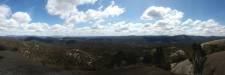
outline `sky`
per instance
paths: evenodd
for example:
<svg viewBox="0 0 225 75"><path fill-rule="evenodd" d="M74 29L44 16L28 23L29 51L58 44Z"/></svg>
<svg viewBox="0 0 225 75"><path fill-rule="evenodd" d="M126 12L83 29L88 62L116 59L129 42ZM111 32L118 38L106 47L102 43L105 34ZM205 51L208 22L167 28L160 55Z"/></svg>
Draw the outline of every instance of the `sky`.
<svg viewBox="0 0 225 75"><path fill-rule="evenodd" d="M46 36L114 36L145 35L187 35L210 36L225 36L225 0L0 0L0 36L9 35L23 35Z"/></svg>

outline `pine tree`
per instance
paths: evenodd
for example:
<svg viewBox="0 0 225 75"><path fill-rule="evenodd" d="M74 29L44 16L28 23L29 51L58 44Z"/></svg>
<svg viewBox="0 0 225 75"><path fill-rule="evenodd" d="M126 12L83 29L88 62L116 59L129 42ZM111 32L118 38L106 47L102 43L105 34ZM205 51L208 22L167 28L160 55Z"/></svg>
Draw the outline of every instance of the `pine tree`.
<svg viewBox="0 0 225 75"><path fill-rule="evenodd" d="M203 51L200 45L200 44L195 43L192 45L193 53L193 59L194 71L194 75L202 75L202 72L204 67L204 63L206 59L205 55L206 57L206 55L204 51L204 49Z"/></svg>

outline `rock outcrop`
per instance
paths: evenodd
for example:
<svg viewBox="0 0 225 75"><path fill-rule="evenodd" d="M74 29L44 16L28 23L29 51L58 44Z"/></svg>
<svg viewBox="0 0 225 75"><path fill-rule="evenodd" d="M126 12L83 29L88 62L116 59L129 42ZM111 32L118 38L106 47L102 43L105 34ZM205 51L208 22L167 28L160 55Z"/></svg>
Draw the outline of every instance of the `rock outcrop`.
<svg viewBox="0 0 225 75"><path fill-rule="evenodd" d="M214 53L212 54L207 56L207 59L204 65L203 75L225 75L225 51L221 52Z"/></svg>
<svg viewBox="0 0 225 75"><path fill-rule="evenodd" d="M206 53L209 54L210 54L221 51L225 51L225 39L221 39L219 40L211 41L203 43L201 45L204 50L206 50Z"/></svg>
<svg viewBox="0 0 225 75"><path fill-rule="evenodd" d="M179 74L192 75L193 75L193 64L187 59L183 61L180 61L182 62L172 64L172 68L171 72Z"/></svg>

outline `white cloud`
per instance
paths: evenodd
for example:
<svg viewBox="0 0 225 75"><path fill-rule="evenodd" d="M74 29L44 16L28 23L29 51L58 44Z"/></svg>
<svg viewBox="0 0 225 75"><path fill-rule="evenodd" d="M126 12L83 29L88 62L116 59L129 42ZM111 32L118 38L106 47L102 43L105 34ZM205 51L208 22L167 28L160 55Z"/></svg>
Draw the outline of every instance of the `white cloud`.
<svg viewBox="0 0 225 75"><path fill-rule="evenodd" d="M116 3L113 0L112 3L108 6L103 10L101 9L94 10L96 9L89 9L86 11L79 11L77 8L77 6L84 4L93 4L98 0L48 0L46 7L46 9L50 15L53 15L60 16L61 19L65 20L65 24L67 25L68 24L73 24L79 22L83 22L103 19L105 18L118 16L126 11L125 10L125 9L120 7L114 4Z"/></svg>
<svg viewBox="0 0 225 75"><path fill-rule="evenodd" d="M25 26L24 26L27 31L36 32L48 32L47 29L48 31L50 26L48 24L44 23L31 23L29 24Z"/></svg>
<svg viewBox="0 0 225 75"><path fill-rule="evenodd" d="M68 18L66 17L70 16L71 13L79 11L75 8L79 5L86 4L93 4L98 0L48 0L46 7L47 10L49 14L54 15L60 16L62 19Z"/></svg>
<svg viewBox="0 0 225 75"><path fill-rule="evenodd" d="M180 35L184 34L189 35L194 35L211 36L221 36L225 35L225 26L223 25L221 25L217 22L211 19L205 21L195 20L187 19L189 20L183 21L185 22L178 23L174 25L175 24L170 24L169 22L161 20L154 22L154 24L148 25L143 28L145 31L146 32L151 33L151 35Z"/></svg>
<svg viewBox="0 0 225 75"><path fill-rule="evenodd" d="M11 9L6 5L0 5L0 19L2 19L8 17L11 13Z"/></svg>
<svg viewBox="0 0 225 75"><path fill-rule="evenodd" d="M51 26L50 30L54 32L58 32L58 33L62 32L66 30L66 27L65 27L61 25L57 24L52 26Z"/></svg>
<svg viewBox="0 0 225 75"><path fill-rule="evenodd" d="M174 20L178 20L182 18L183 18L183 12L177 11L179 10L172 9L168 7L162 7L152 6L148 8L144 11L144 12L140 18L143 20L150 20L165 19Z"/></svg>
<svg viewBox="0 0 225 75"><path fill-rule="evenodd" d="M48 0L46 7L47 11L50 15L54 15L61 16L59 17L63 19L67 17L68 17L70 13L76 11L76 9L74 9L77 4L77 1L75 0Z"/></svg>
<svg viewBox="0 0 225 75"><path fill-rule="evenodd" d="M20 24L25 24L30 22L31 20L31 18L29 14L25 12L17 12L12 15L12 19L16 21Z"/></svg>
<svg viewBox="0 0 225 75"><path fill-rule="evenodd" d="M114 4L116 3L113 1L111 3L111 5L110 5L103 10L105 11L102 11L102 14L107 17L109 16L114 17L114 16L118 16L125 12L125 9L120 7Z"/></svg>
<svg viewBox="0 0 225 75"><path fill-rule="evenodd" d="M24 24L28 24L31 20L30 16L26 13L24 12L17 12L15 13L11 15L12 14L8 15L7 14L8 17L3 18L0 19L0 30L8 32L11 31L9 32L18 31L24 28L23 26ZM7 8L10 10L8 10L6 11L11 11L10 8ZM9 6L6 6L4 7L8 7ZM10 18L9 16L11 16Z"/></svg>
<svg viewBox="0 0 225 75"><path fill-rule="evenodd" d="M0 5L0 30L7 30L5 24L7 24L6 19L7 21L7 19L11 13L11 9L6 5Z"/></svg>
<svg viewBox="0 0 225 75"><path fill-rule="evenodd" d="M205 21L197 20L187 19L186 21L182 21L183 17L183 12L179 11L175 9L172 9L168 7L162 7L152 6L148 8L147 8L143 14L140 18L143 20L153 20L153 24L145 26L144 31L145 31L152 34L165 35L178 35L182 34L191 35L200 35L207 36L214 35L216 36L221 35L225 35L225 26L220 24L212 19L207 20Z"/></svg>
<svg viewBox="0 0 225 75"><path fill-rule="evenodd" d="M199 35L203 35L207 36L208 35L212 35L216 36L225 35L225 26L220 24L212 19L211 19L204 21L196 20L194 21L190 19L184 22L185 23L183 27L183 29L186 29L186 34Z"/></svg>
<svg viewBox="0 0 225 75"><path fill-rule="evenodd" d="M144 33L140 34L142 31L141 27L142 29L144 25L143 23L135 23L123 21L118 21L120 22L116 22L105 24L97 25L82 27L81 28L77 28L76 32L81 33L78 35L83 36L103 36L101 35L108 36L115 36L130 35L144 35L142 34Z"/></svg>
<svg viewBox="0 0 225 75"><path fill-rule="evenodd" d="M16 23L15 21L10 19L11 20L7 19L11 16L11 9L6 5L0 5L0 31L3 32L13 31L15 28L16 27L18 27L17 21ZM8 29L11 28L11 30Z"/></svg>
<svg viewBox="0 0 225 75"><path fill-rule="evenodd" d="M62 36L110 36L115 35L113 36L128 35L178 35L182 34L191 35L198 35L209 36L213 35L218 36L225 36L225 26L212 19L206 20L204 21L200 20L196 20L190 19L184 20L183 16L183 12L167 7L162 7L152 6L145 10L140 19L145 20L144 22L134 23L136 22L120 21L106 22L107 18L119 16L125 12L125 8L120 7L113 2L109 5L104 8L100 8L96 10L92 9L87 9L87 11L81 11L77 10L76 6L84 4L93 4L98 0L48 0L48 4L46 6L47 10L50 15L55 15L61 17L61 19L65 20L65 24L58 24L50 25L46 23L38 22L31 22L31 16L25 12L18 12L12 13L10 8L6 5L0 5L0 35L32 35L51 36L55 35ZM90 25L75 28L73 25L78 22L85 22L92 25Z"/></svg>

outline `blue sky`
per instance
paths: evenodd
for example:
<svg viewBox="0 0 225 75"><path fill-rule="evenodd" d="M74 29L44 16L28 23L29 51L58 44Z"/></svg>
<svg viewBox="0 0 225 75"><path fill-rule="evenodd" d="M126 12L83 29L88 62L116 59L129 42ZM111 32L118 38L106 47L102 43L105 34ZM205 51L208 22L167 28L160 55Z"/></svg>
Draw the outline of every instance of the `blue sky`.
<svg viewBox="0 0 225 75"><path fill-rule="evenodd" d="M74 9L70 9L73 10L78 10L80 14L81 13L87 13L86 11L90 10L91 9L96 11L103 12L107 7L111 5L116 8L118 5L118 10L119 12L121 8L121 13L114 13L103 16L100 16L97 20L92 18L89 19L91 20L80 20L83 22L77 22L77 19L71 23L70 24L69 22L70 26L75 27L74 30L80 30L84 29L88 31L88 27L90 31L92 27L96 26L106 28L105 30L111 30L106 26L111 26L111 28L113 28L112 26L117 23L123 21L126 23L122 23L121 27L127 26L131 27L135 27L137 23L138 24L141 23L139 27L141 27L142 26L140 30L134 28L127 28L132 30L126 31L121 34L119 35L123 35L126 34L125 32L130 33L130 31L139 31L144 29L142 28L148 24L151 24L148 26L153 26L159 22L164 22L168 19L163 18L164 19L144 20L139 18L144 14L144 13L147 9L153 6L158 7L168 8L171 9L171 13L170 12L169 10L166 14L170 14L172 15L172 10L177 10L175 11L181 12L183 13L182 18L176 21L182 21L179 23L174 24L180 26L183 22L184 22L190 19L194 22L200 20L202 24L205 22L210 22L211 20L217 24L218 22L217 27L219 26L221 33L223 30L223 28L225 24L225 9L224 11L225 4L225 0L84 0L84 3L82 3L82 0L71 0L71 1L75 1L74 5ZM52 9L47 7L55 1L57 2L57 0L51 0L53 1L47 0L0 0L0 5L5 5L9 7L11 11L11 16L17 12L22 12L28 15L32 20L27 24L36 23L46 23L51 29L51 26L58 26L56 25L64 26L69 23L64 23L71 18L75 16L71 15L78 12L67 10L63 11L66 12L72 12L72 13L64 14L60 11L56 9L50 10ZM157 32L157 30L153 31L152 31L146 30L148 31L142 31L148 34L142 34L145 35L156 35L154 34L163 35L168 35L172 33L162 34ZM102 30L96 30L96 34L94 35L114 35L118 33L111 31L107 33L102 34ZM211 34L205 34L209 32L202 32L208 30L203 28L202 29L200 29L204 31L197 31L200 33L193 33L193 35L210 35L215 33L211 32L209 33ZM193 31L189 29L190 30L184 30L184 32L182 33L176 33L175 29L170 31L175 34L173 35L182 34L188 34L192 35L192 33L187 32L189 31ZM34 33L31 33L31 32L24 34L26 31L19 33L16 34L29 35ZM46 32L50 29L47 29L47 31L41 32L33 32L38 35L42 35L42 33ZM86 34L85 32L81 32L73 35L82 34L89 35L93 33ZM97 24L97 22L101 20L99 19L104 20L104 22ZM60 7L60 5L52 5L50 6L56 7ZM3 34L10 35L9 33L5 32ZM128 24L132 24L134 26L126 25ZM64 16L69 14L70 16L71 17L66 16ZM136 33L132 33L132 35L138 34ZM191 24L190 22L189 27L190 28ZM203 24L201 27L205 27ZM97 10L101 8L102 6L101 10ZM54 34L52 33L47 33L50 34ZM160 14L162 18L162 14ZM159 32L163 32L165 31L161 31ZM73 5L73 3L70 4ZM214 30L218 30L218 28L217 29ZM78 2L77 4L76 1ZM198 30L197 28L196 31Z"/></svg>
<svg viewBox="0 0 225 75"><path fill-rule="evenodd" d="M144 10L150 6L154 5L155 6L164 6L169 7L185 12L185 18L201 19L203 20L210 19L214 19L224 24L225 22L225 9L224 11L225 4L225 0L131 0L133 1L127 0L115 0L117 4L123 7L126 7L128 12L119 17L123 18L121 19L125 19L131 21L137 21L142 14ZM48 14L45 9L45 6L47 2L47 0L1 0L0 3L3 4L10 6L13 11L14 12L18 11L29 12L30 15L32 15L33 21L36 22L46 22L52 24L58 23L62 23L63 21L58 18L59 17L48 15ZM105 6L108 4L110 4L111 0L98 0L96 4L92 5L85 5L79 6L79 9L82 10L86 10L90 8L97 9L100 5L104 5Z"/></svg>

